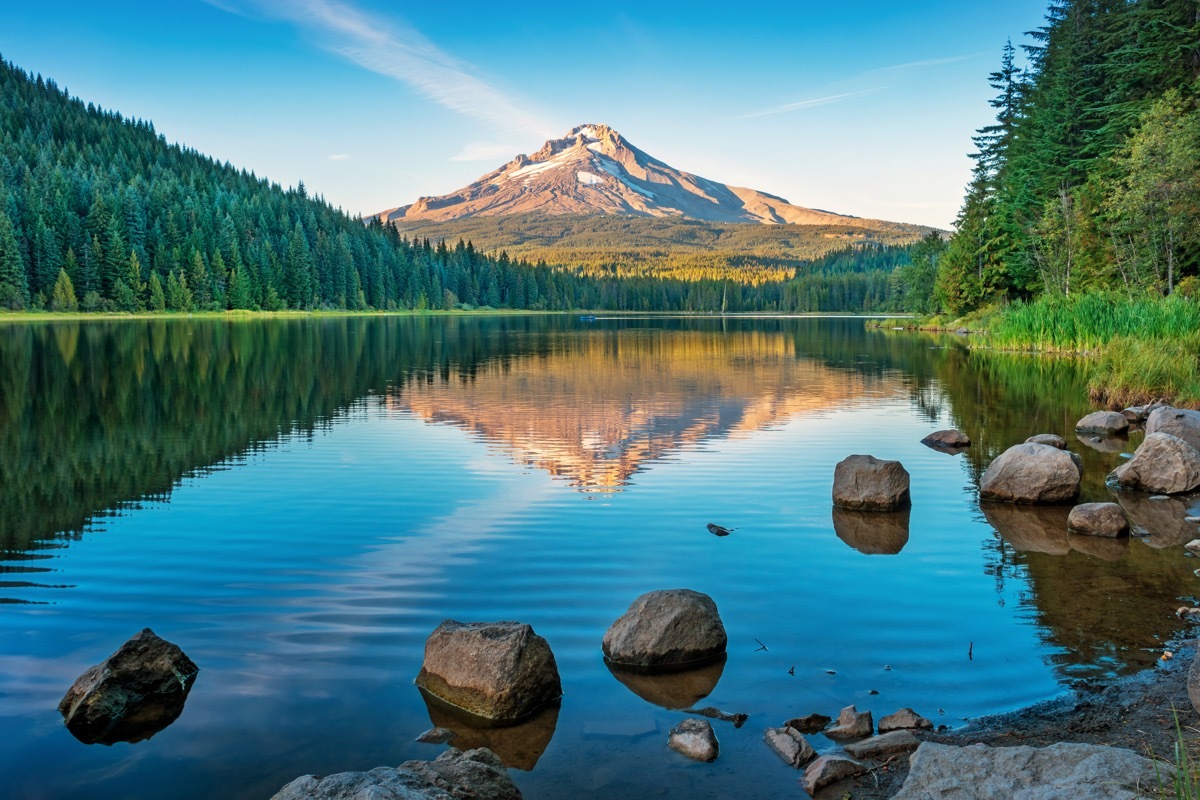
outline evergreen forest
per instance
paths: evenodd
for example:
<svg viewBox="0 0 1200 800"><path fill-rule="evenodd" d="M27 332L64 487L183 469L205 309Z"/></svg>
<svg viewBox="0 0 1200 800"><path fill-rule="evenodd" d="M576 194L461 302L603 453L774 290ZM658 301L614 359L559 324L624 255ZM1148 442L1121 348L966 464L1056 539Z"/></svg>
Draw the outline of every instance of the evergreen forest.
<svg viewBox="0 0 1200 800"><path fill-rule="evenodd" d="M1053 0L1043 24L1018 48L1009 43L1002 52L999 68L990 75L996 121L977 131L973 173L952 239L937 257L937 276L927 305L956 317L1005 301L1069 297L1102 291L1130 299L1173 294L1194 295L1200 287L1200 143L1200 4L1193 0Z"/></svg>
<svg viewBox="0 0 1200 800"><path fill-rule="evenodd" d="M502 252L484 255L470 243L409 238L392 227L350 216L299 184L291 189L168 141L147 121L128 119L75 98L52 82L0 59L0 309L66 311L375 310L500 308L546 310L857 312L895 310L905 301L892 272L911 263L910 247L898 244L852 243L815 258L769 269L741 261L713 270L661 275L620 269L618 264L528 262Z"/></svg>

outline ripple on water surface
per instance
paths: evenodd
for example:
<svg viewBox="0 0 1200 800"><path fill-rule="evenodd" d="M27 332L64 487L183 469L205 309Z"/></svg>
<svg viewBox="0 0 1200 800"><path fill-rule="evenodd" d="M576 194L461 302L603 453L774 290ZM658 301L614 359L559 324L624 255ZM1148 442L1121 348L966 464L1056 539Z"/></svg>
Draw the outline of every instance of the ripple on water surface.
<svg viewBox="0 0 1200 800"><path fill-rule="evenodd" d="M146 397L164 396L153 418L123 405L88 414L111 428L98 451L93 428L41 418L0 430L6 454L57 447L58 467L18 460L27 474L6 473L6 538L0 564L0 715L14 745L0 757L13 797L157 797L168 784L176 797L266 797L295 775L370 768L439 752L412 740L435 717L413 686L427 634L444 619L528 621L553 646L566 690L558 715L500 741L527 796L772 796L796 791L794 774L761 744L761 730L792 716L856 705L880 716L907 705L946 725L1053 696L1072 678L1119 673L1153 662L1156 645L1178 629L1168 612L1192 575L1175 550L1134 541L1118 552L1073 545L1051 522L1023 512L983 514L975 497L980 469L1004 448L1036 432L1064 432L1086 410L1078 367L981 356L906 335L867 331L857 320L603 321L516 318L496 320L329 320L247 323L217 381L187 380L168 370L135 372L136 357L115 347L106 366L115 381L150 374ZM729 634L729 659L708 680L705 703L752 716L743 729L716 723L723 754L713 765L692 765L664 749L666 733L682 714L646 701L681 689L631 690L606 670L598 647L605 628L644 591L675 586L700 590L715 598ZM76 675L146 625L178 644L203 668L181 719L137 746L83 747L62 729L54 705ZM833 466L851 452L901 460L912 474L913 509L906 515L837 514L830 505ZM44 407L88 409L100 400L53 371L71 364L46 363L46 390L66 394ZM950 456L918 444L933 429L954 426L976 441L968 452ZM1086 450L1084 499L1106 497L1102 478L1121 456ZM260 326L273 325L271 346L253 349ZM722 538L708 532L710 521L734 530ZM197 348L213 337L194 337L178 345Z"/></svg>

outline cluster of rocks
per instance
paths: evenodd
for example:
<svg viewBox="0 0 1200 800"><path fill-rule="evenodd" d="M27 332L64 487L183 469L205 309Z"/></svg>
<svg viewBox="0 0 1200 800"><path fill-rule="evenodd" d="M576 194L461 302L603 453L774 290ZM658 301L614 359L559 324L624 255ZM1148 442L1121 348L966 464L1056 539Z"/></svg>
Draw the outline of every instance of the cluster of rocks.
<svg viewBox="0 0 1200 800"><path fill-rule="evenodd" d="M783 726L766 729L763 740L786 763L794 768L805 770L801 782L811 796L837 781L863 774L871 769L870 762L884 761L917 748L920 742L912 731L932 729L932 723L909 708L904 708L880 720L878 735L874 735L874 726L871 711L859 712L854 705L842 709L834 725L826 727L833 720L818 714L787 721ZM804 734L821 732L828 738L841 743L841 751L819 755Z"/></svg>

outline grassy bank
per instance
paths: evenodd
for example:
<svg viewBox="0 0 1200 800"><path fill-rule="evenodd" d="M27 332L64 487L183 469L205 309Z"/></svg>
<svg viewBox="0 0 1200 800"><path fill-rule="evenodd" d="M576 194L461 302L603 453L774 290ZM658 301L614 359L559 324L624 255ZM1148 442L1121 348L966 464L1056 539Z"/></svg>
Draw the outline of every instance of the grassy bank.
<svg viewBox="0 0 1200 800"><path fill-rule="evenodd" d="M1083 294L1066 297L1043 297L1029 303L1016 303L991 311L972 326L988 330L987 346L1001 349L1088 356L1096 364L1089 390L1094 401L1114 407L1160 400L1200 408L1200 301L1179 296L1163 299L1151 297L1134 299L1108 294Z"/></svg>

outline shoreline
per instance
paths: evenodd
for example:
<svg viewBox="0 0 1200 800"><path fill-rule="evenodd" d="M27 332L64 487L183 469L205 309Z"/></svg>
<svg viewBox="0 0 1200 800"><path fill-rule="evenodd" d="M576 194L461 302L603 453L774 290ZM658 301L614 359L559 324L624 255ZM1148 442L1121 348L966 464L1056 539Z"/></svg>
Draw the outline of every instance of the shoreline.
<svg viewBox="0 0 1200 800"><path fill-rule="evenodd" d="M1181 730L1190 754L1200 748L1200 717L1188 697L1188 676L1200 639L1186 638L1167 644L1175 657L1152 668L1108 681L1079 681L1061 696L1017 710L970 720L963 728L917 734L921 741L960 746L983 744L999 747L1024 745L1041 747L1060 742L1104 745L1128 749L1148 757L1174 764L1174 748ZM909 755L903 755L859 778L842 781L819 792L816 800L841 799L848 791L855 800L889 800L900 790L909 772Z"/></svg>

